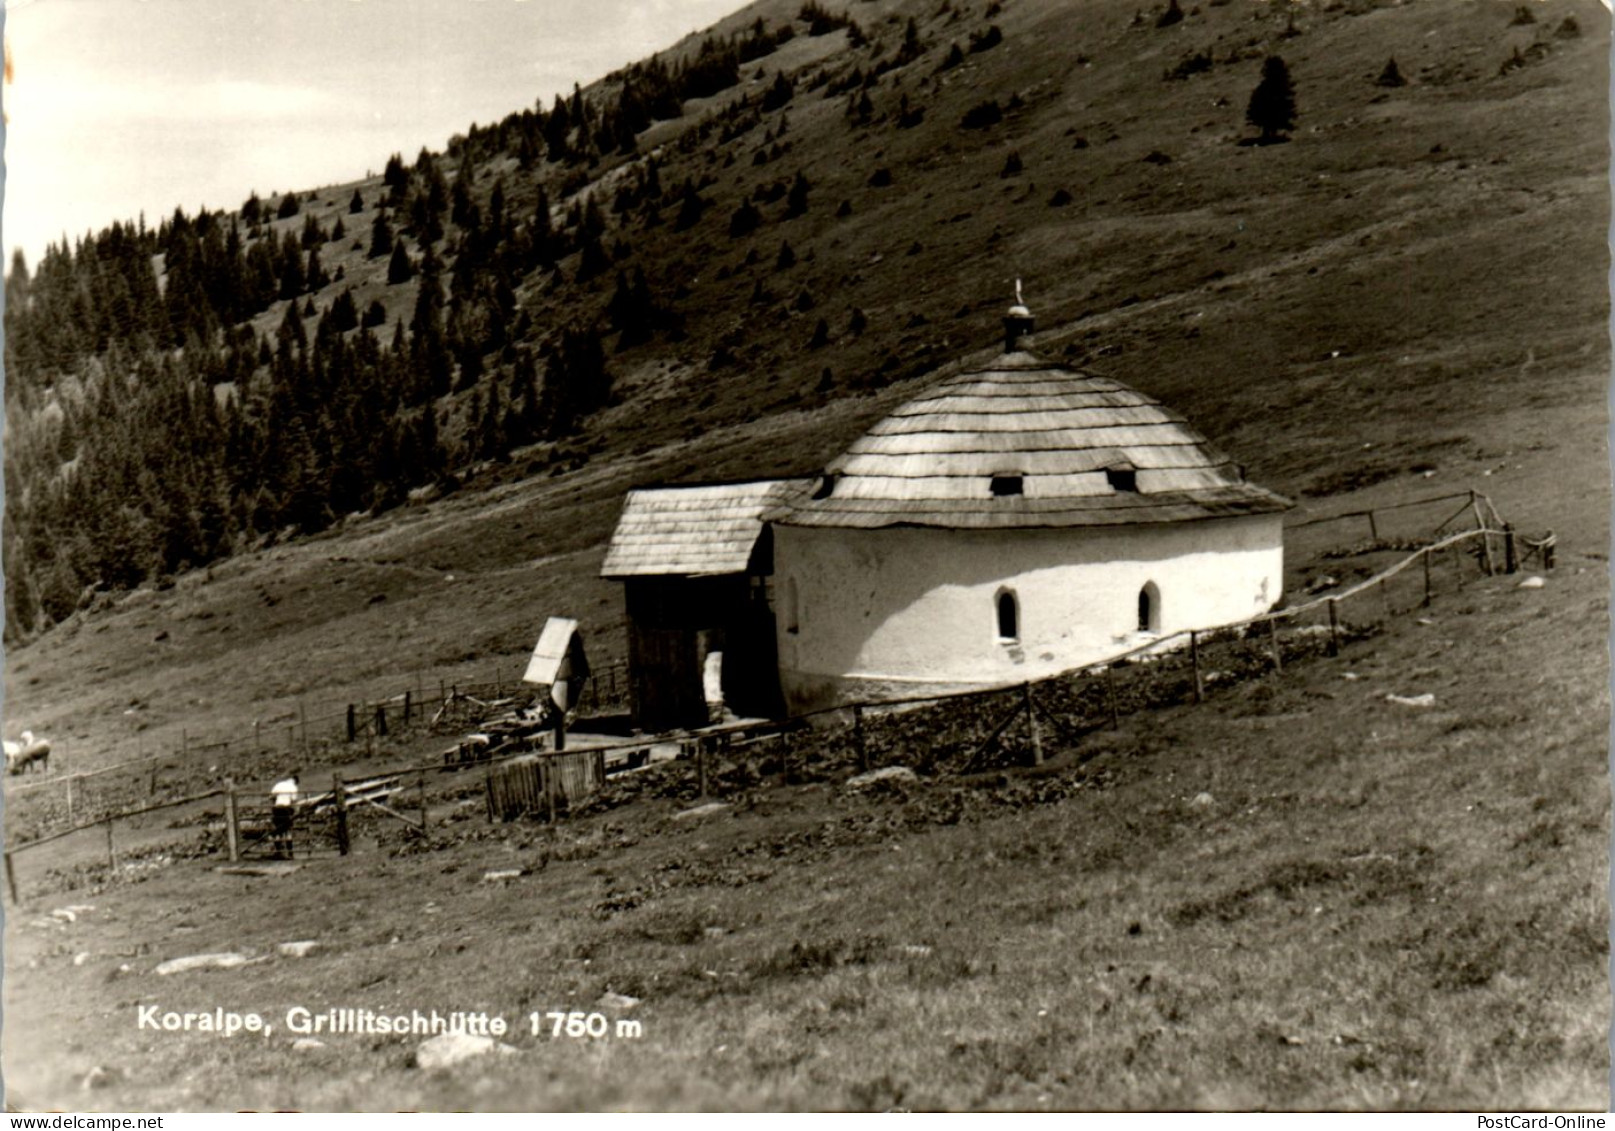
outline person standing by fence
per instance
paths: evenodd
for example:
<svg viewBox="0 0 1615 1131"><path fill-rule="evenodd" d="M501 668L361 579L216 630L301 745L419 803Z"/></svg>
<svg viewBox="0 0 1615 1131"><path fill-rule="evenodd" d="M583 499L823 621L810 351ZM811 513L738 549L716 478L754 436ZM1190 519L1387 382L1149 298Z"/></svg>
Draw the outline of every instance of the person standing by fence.
<svg viewBox="0 0 1615 1131"><path fill-rule="evenodd" d="M275 783L271 790L273 842L277 855L291 858L293 854L292 827L296 804L300 797L298 770L292 769L285 778Z"/></svg>

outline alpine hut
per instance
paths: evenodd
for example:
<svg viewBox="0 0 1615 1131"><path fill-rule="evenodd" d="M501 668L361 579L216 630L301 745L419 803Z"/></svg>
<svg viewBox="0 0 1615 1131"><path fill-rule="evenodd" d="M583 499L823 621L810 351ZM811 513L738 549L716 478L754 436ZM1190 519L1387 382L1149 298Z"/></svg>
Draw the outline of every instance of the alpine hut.
<svg viewBox="0 0 1615 1131"><path fill-rule="evenodd" d="M774 480L755 482L643 488L630 491L603 564L601 576L624 582L628 627L631 709L636 725L653 730L707 725L713 703L704 677L716 665L723 703L739 714L772 717L783 712L769 587L774 564L771 535L760 516L811 481Z"/></svg>
<svg viewBox="0 0 1615 1131"><path fill-rule="evenodd" d="M822 478L771 508L780 681L791 714L839 703L956 691L1038 678L1105 659L1175 631L1238 622L1271 608L1282 595L1282 498L1245 480L1243 469L1215 449L1177 413L1115 379L1058 365L1022 347L1034 322L1019 302L1005 318L1005 352L984 366L950 376L887 416L827 467Z"/></svg>

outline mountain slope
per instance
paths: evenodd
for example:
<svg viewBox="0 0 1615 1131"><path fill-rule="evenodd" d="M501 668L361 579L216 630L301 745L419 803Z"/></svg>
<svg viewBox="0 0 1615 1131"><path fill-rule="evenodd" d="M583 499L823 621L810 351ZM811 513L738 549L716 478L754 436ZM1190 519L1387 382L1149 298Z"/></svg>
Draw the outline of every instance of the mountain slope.
<svg viewBox="0 0 1615 1131"><path fill-rule="evenodd" d="M346 236L318 245L323 270L343 277L160 356L135 337L95 355L27 354L8 387L8 598L30 574L68 624L11 656L10 715L59 724L107 755L121 730L94 721L115 702L168 702L152 726L176 731L198 697L222 717L269 717L318 686L338 700L394 685L398 671L518 664L547 612L580 614L600 654L621 647L618 595L593 574L625 488L646 481L760 477L813 471L940 366L995 350L998 317L1019 277L1040 323L1037 349L1112 373L1177 407L1268 486L1307 499L1436 470L1476 474L1503 452L1601 442L1593 398L1607 373L1607 14L1599 4L1542 3L1525 25L1509 3L1297 5L1293 22L1268 3L1207 3L1173 24L1101 4L859 2L825 6L827 33L798 5L757 4L663 55L669 68L701 58L704 43L783 41L738 69L739 81L642 130L632 152L585 153L575 126L553 161L538 140L557 112L525 111L374 179L306 194L287 218L213 217L214 228L241 227L246 252L345 221ZM121 604L62 556L75 539L114 564L132 562L134 536L212 499L213 553L238 556L201 574L171 553L177 588ZM118 412L144 388L186 384L236 406L257 446L193 438L213 494L142 508L135 484L185 484L201 476L164 468L175 445L160 412ZM89 456L60 465L62 412L106 400L104 455L143 442L81 511L26 508ZM1286 58L1300 112L1289 144L1251 147L1243 108L1268 51ZM262 548L342 516L325 498L343 450L363 453L365 474L344 496L362 504L384 461L395 469L376 517L341 520L339 533ZM610 395L570 425L562 348L568 332L602 342ZM436 262L441 340L421 346L422 227L408 218L442 182ZM387 196L417 274L389 284L390 255L372 255L378 204ZM1603 521L1594 488L1581 499L1524 496L1541 526ZM570 100L607 122L649 63L609 77ZM525 394L537 405L534 425L505 459L517 429L484 444L489 401L518 410ZM359 312L379 301L386 320L373 333L317 329L349 287ZM642 273L649 298L618 317L630 334L609 331L618 273ZM399 507L404 486L448 476L465 486L443 499ZM329 386L349 405L382 406L347 435L331 420ZM534 249L540 193L551 202L553 268ZM408 451L429 416L441 450L436 463ZM612 266L579 282L593 229ZM68 697L59 672L87 667L102 679ZM154 260L173 325L176 266ZM1001 120L966 129L966 114L990 102ZM706 203L682 231L683 185ZM756 229L731 237L732 218L750 203ZM805 209L788 218L798 174L807 182ZM1408 85L1377 83L1393 55ZM350 344L339 365L318 351L336 338Z"/></svg>

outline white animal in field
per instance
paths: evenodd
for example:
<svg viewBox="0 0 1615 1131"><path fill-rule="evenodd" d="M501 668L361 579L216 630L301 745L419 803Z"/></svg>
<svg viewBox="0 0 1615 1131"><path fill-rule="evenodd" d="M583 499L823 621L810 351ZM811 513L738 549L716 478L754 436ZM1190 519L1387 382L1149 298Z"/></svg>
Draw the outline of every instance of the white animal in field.
<svg viewBox="0 0 1615 1131"><path fill-rule="evenodd" d="M48 772L48 763L52 747L48 740L35 737L31 731L23 731L19 741L4 740L3 744L7 773L14 775L19 774L37 765L39 770Z"/></svg>

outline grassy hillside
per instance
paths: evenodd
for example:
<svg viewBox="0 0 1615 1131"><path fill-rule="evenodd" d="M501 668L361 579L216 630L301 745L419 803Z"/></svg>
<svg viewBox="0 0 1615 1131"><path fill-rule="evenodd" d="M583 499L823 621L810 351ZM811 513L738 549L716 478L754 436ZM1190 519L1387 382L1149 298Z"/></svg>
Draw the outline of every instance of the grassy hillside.
<svg viewBox="0 0 1615 1131"><path fill-rule="evenodd" d="M1266 484L1303 500L1413 472L1478 466L1515 449L1569 439L1547 416L1583 418L1593 444L1603 429L1583 411L1606 370L1606 14L1600 5L1536 5L1536 23L1517 26L1512 4L1299 7L1294 30L1269 4L1213 4L1165 29L1104 5L1008 5L995 12L880 1L852 6L870 44L851 50L844 31L796 38L744 70L751 80L650 129L639 150L657 152L664 186L710 176L705 217L688 232L623 224L634 264L685 317L685 334L610 353L616 403L586 420L582 434L497 464L462 465L470 488L444 501L357 519L325 537L240 556L156 595L109 596L9 662L8 714L68 736L92 760L130 733L106 722L138 698L158 742L186 717L274 718L299 694L343 699L402 671L518 665L546 614L579 615L598 654L620 647L620 597L593 574L623 490L637 482L762 476L815 469L942 364L992 352L998 315L1019 276L1040 319L1039 349L1111 372L1178 407ZM1283 51L1297 88L1298 127L1289 145L1244 147L1243 106L1265 49ZM538 272L520 283L521 311L539 338L598 315L613 288L609 275L581 287ZM734 141L681 151L676 140L782 71L797 76L797 95ZM849 123L845 96L805 89L893 57L912 17L925 53L870 86L871 124ZM778 202L752 237L730 240L726 219L758 187L800 173L812 183L807 213L787 221ZM330 246L324 265L397 316L412 304L414 283L385 286L386 261ZM561 169L547 162L524 178L509 155L476 170L477 192L488 194L500 174L513 212ZM998 25L1003 41L938 74L951 44ZM960 129L965 111L990 99L1010 110L989 130ZM304 207L324 223L346 208L353 186L339 186ZM595 170L599 195L641 158L608 158ZM1213 67L1177 81L1162 73L1202 51ZM203 691L169 693L168 663L195 675ZM372 220L377 183L362 182L367 211L347 218L355 235ZM1393 55L1410 85L1385 89L1374 81ZM477 387L442 400L445 432ZM1541 43L1528 65L1499 74L1517 47ZM806 349L818 316L831 323L830 345ZM57 663L96 677L67 693ZM906 130L895 119L904 97L925 116ZM776 271L778 245L788 239L797 265ZM860 336L846 332L854 306L868 319ZM875 169L891 170L891 187L870 187ZM999 176L1012 150L1022 173ZM785 152L757 167L755 152Z"/></svg>
<svg viewBox="0 0 1615 1131"><path fill-rule="evenodd" d="M624 491L637 483L809 473L949 364L991 356L1016 277L1040 323L1034 348L1123 379L1177 407L1262 483L1299 500L1297 520L1476 486L1527 533L1558 532L1561 569L1539 593L1489 581L1347 652L1188 711L1136 720L1102 744L1104 782L1056 765L1058 788L937 781L871 800L822 785L761 784L714 824L665 823L672 802L648 802L569 827L546 867L510 887L479 885L480 869L542 860L530 829L508 828L448 851L392 858L386 844L251 891L185 864L88 900L106 908L69 931L8 916L8 1004L54 1052L30 1057L8 1038L7 1080L33 1102L151 1104L334 1107L1603 1107L1607 1074L1608 83L1610 16L1599 3L1512 2L1295 4L1226 0L1187 7L1181 22L1100 2L858 0L840 5L859 25L814 37L796 5L767 0L721 24L724 34L792 21L796 33L727 91L697 100L587 171L478 147L474 194L526 213L544 185L559 215L594 194L616 242L683 326L629 346L605 336L613 397L573 434L456 468L460 488L266 545L132 593L106 593L6 658L6 726L49 734L83 770L188 740L233 736L420 682L517 677L546 615L579 616L595 659L623 654L621 593L596 575ZM401 1044L340 1044L308 1067L278 1039L260 1048L87 1035L116 1001L277 1008L304 1000L312 968L286 962L174 984L148 977L155 958L304 938L330 942L315 979L331 1005L375 994L442 1008L550 1009L615 990L645 997L646 1041L585 1049L523 1039L524 1056L457 1076L417 1073ZM513 280L526 346L539 348L573 325L604 325L616 270L579 285L576 255ZM1252 146L1243 111L1266 53L1282 54L1296 86L1297 127L1286 145ZM350 240L322 254L361 300L407 318L417 293ZM704 182L702 218L676 232L677 200L618 215L612 198L654 155L663 186ZM379 181L320 189L304 210L367 234ZM1340 563L1319 555L1357 536L1325 526L1288 539L1290 591ZM489 377L434 402L452 445L476 395L510 380L493 353ZM115 1063L125 1081L103 1094L74 1091L92 1063ZM1436 711L1397 709L1383 695L1430 690ZM781 109L757 108L782 71L796 90ZM754 197L759 227L731 238L730 217ZM809 182L806 212L784 217L797 173ZM966 112L991 101L1002 120L964 129ZM330 885L363 914L332 917ZM1393 56L1408 85L1376 83ZM272 336L284 302L254 323ZM621 75L584 93L610 98Z"/></svg>

